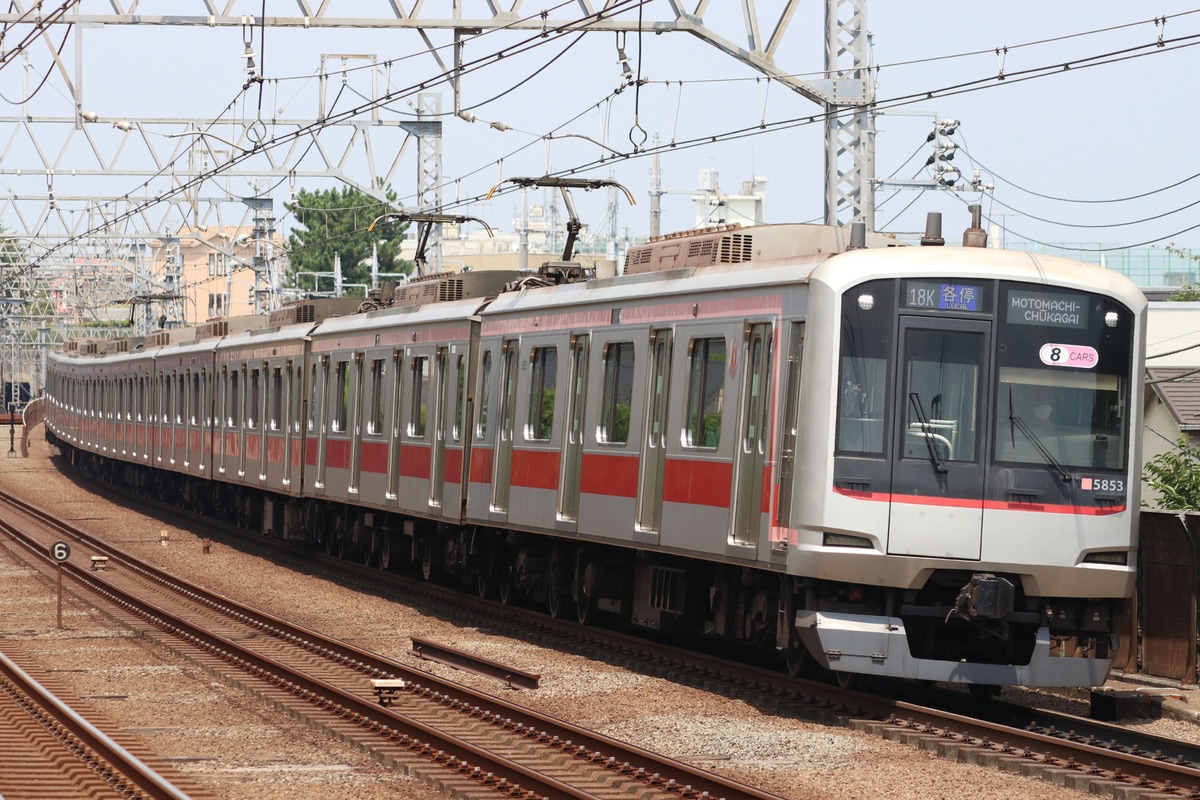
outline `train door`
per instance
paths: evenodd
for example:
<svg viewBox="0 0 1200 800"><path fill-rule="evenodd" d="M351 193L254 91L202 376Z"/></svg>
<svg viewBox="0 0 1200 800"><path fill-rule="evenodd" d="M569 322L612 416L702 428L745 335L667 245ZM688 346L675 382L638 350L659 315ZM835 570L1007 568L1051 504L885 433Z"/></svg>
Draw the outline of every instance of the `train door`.
<svg viewBox="0 0 1200 800"><path fill-rule="evenodd" d="M519 363L519 342L515 340L508 340L503 343L502 354L502 377L500 399L500 422L493 468L491 510L497 513L507 514L510 492L510 473L513 443L515 432L516 394Z"/></svg>
<svg viewBox="0 0 1200 800"><path fill-rule="evenodd" d="M246 474L247 445L251 437L252 425L256 423L254 416L256 412L252 403L253 395L249 392L252 386L257 392L258 369L254 370L252 376L247 364L242 364L234 373L234 377L240 376L238 388L234 392L234 405L237 410L237 421L236 425L239 444L238 473L238 478L244 478Z"/></svg>
<svg viewBox="0 0 1200 800"><path fill-rule="evenodd" d="M273 408L271 373L269 363L264 362L253 370L250 384L251 408L248 413L253 415L253 422L256 429L255 437L258 441L257 456L257 475L259 483L265 483L268 443L271 427L271 421L268 417L268 411Z"/></svg>
<svg viewBox="0 0 1200 800"><path fill-rule="evenodd" d="M770 324L757 324L750 326L742 346L743 378L739 437L735 459L734 480L731 499L732 545L757 546L762 525L762 511L763 477L769 435L767 428L770 405L770 384L772 337Z"/></svg>
<svg viewBox="0 0 1200 800"><path fill-rule="evenodd" d="M779 528L786 529L793 527L792 521L795 473L796 443L799 424L798 419L805 323L792 323L789 339L785 383L783 387L783 407L781 417L781 426L779 464L779 497L775 522Z"/></svg>
<svg viewBox="0 0 1200 800"><path fill-rule="evenodd" d="M281 483L285 487L292 486L301 462L298 446L301 434L303 369L292 360L287 360L284 369L284 386L282 430L283 434L283 459Z"/></svg>
<svg viewBox="0 0 1200 800"><path fill-rule="evenodd" d="M672 335L671 330L658 330L652 334L645 418L640 458L640 468L636 516L636 530L649 533L658 533L661 521L663 498L663 477L667 439L666 429L671 361Z"/></svg>
<svg viewBox="0 0 1200 800"><path fill-rule="evenodd" d="M898 388L893 412L896 459L893 465L888 554L965 559L979 559L981 550L985 464L983 458L984 427L990 411L987 406L991 325L985 321L902 316L900 320Z"/></svg>
<svg viewBox="0 0 1200 800"><path fill-rule="evenodd" d="M348 398L344 401L346 405L344 412L350 414L348 422L350 435L348 492L351 496L359 494L361 484L363 416L364 354L356 351L353 355L353 363L351 385L348 390Z"/></svg>
<svg viewBox="0 0 1200 800"><path fill-rule="evenodd" d="M577 522L578 516L584 432L584 414L586 409L587 363L589 348L589 338L586 334L572 337L569 360L567 405L565 415L566 424L563 438L560 465L558 508L558 519L570 522Z"/></svg>
<svg viewBox="0 0 1200 800"><path fill-rule="evenodd" d="M392 385L387 466L387 482L386 495L389 500L397 500L399 490L399 468L402 426L403 374L403 352L398 350L392 353Z"/></svg>
<svg viewBox="0 0 1200 800"><path fill-rule="evenodd" d="M262 472L268 484L275 482L283 486L287 486L287 473L289 458L288 447L290 440L286 413L288 400L287 386L290 382L290 361L282 365L267 365L267 372L269 376L266 421L266 445L263 452ZM272 462L278 463L278 467L272 468Z"/></svg>
<svg viewBox="0 0 1200 800"><path fill-rule="evenodd" d="M328 355L320 356L320 364L314 368L315 376L310 413L311 424L317 436L316 473L314 480L315 488L319 494L325 494L326 483L328 422L325 411L329 382L330 360Z"/></svg>
<svg viewBox="0 0 1200 800"><path fill-rule="evenodd" d="M431 399L432 407L428 411L432 424L432 430L428 505L432 508L440 509L443 503L444 493L444 474L447 415L445 411L447 404L446 392L448 384L447 375L448 368L447 347L437 347L434 356L434 389Z"/></svg>

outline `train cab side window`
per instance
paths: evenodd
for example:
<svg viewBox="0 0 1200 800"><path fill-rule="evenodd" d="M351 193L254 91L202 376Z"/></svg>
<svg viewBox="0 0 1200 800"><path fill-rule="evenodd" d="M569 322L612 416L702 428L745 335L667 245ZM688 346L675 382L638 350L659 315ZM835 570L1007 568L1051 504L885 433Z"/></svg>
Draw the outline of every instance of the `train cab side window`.
<svg viewBox="0 0 1200 800"><path fill-rule="evenodd" d="M555 389L557 373L557 348L553 347L531 349L531 375L529 411L525 431L525 440L536 441L549 441L552 435L555 403Z"/></svg>
<svg viewBox="0 0 1200 800"><path fill-rule="evenodd" d="M716 448L719 443L723 410L725 368L726 364L726 344L723 337L692 339L689 348L689 381L686 411L686 427L684 433L684 445L693 448Z"/></svg>
<svg viewBox="0 0 1200 800"><path fill-rule="evenodd" d="M478 401L479 409L476 427L476 440L486 440L488 432L488 417L492 378L492 353L489 349L483 353L480 370L480 381Z"/></svg>
<svg viewBox="0 0 1200 800"><path fill-rule="evenodd" d="M604 443L625 444L628 440L633 387L634 363L634 346L632 342L608 343L604 349L604 368L600 427L598 435L599 441Z"/></svg>
<svg viewBox="0 0 1200 800"><path fill-rule="evenodd" d="M412 359L411 372L411 398L408 431L409 436L413 438L425 438L426 429L430 375L429 356L419 356Z"/></svg>
<svg viewBox="0 0 1200 800"><path fill-rule="evenodd" d="M349 379L349 361L338 361L335 368L335 378L333 414L331 418L331 429L335 432L345 432L347 428L350 384Z"/></svg>
<svg viewBox="0 0 1200 800"><path fill-rule="evenodd" d="M836 449L840 455L883 456L886 441L885 420L886 403L890 395L887 384L895 313L895 289L893 280L871 281L846 291L843 297L840 335L841 343L839 381L836 392L837 414Z"/></svg>
<svg viewBox="0 0 1200 800"><path fill-rule="evenodd" d="M384 407L383 382L386 372L384 359L373 359L370 368L370 386L367 394L366 425L366 434L374 436L382 435L384 431Z"/></svg>

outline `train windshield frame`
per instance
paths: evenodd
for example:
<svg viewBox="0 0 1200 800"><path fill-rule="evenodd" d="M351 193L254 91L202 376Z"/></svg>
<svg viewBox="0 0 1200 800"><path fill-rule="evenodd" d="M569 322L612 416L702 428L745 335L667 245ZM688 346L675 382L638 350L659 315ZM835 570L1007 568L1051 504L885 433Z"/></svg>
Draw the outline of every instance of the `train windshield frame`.
<svg viewBox="0 0 1200 800"><path fill-rule="evenodd" d="M835 455L891 461L892 417L936 444L947 437L941 427L954 430L954 448L933 453L933 461L986 461L1001 467L1028 467L1116 471L1127 468L1135 313L1109 296L1066 288L1014 281L917 278L874 280L852 288L843 295ZM891 410L896 381L934 371L941 382L951 379L942 373L952 367L961 377L971 373L962 356L934 361L908 344L904 353L895 352L901 340L917 342L922 318L946 320L951 329L982 330L988 343L978 354L983 403L971 400L971 409L991 416L985 427L972 418L968 430L944 422L945 412L939 407L903 404L904 413ZM901 460L926 458L930 447L910 447L906 436L894 457ZM977 452L966 444L987 427L987 448ZM949 397L940 383L926 405ZM902 328L915 331L904 338Z"/></svg>

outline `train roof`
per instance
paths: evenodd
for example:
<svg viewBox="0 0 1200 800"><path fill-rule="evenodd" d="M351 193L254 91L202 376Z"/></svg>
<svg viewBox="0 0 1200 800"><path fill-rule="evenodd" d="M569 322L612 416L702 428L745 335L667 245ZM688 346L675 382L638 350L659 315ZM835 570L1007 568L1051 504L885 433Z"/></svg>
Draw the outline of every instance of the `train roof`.
<svg viewBox="0 0 1200 800"><path fill-rule="evenodd" d="M954 278L969 268L974 275L982 272L998 279L1050 285L1106 294L1119 299L1134 311L1141 311L1147 303L1144 293L1121 273L1102 267L1060 257L1035 254L1021 251L974 247L911 247L883 250L870 249L852 251L828 260L812 273L811 280L839 290L872 279L909 276Z"/></svg>
<svg viewBox="0 0 1200 800"><path fill-rule="evenodd" d="M625 261L624 275L655 273L669 270L794 260L799 256L828 256L847 251L851 246L851 227L792 223L742 227L737 224L707 229L685 231L655 238L646 244L630 248ZM868 248L907 247L904 243L884 234L866 233L864 242Z"/></svg>

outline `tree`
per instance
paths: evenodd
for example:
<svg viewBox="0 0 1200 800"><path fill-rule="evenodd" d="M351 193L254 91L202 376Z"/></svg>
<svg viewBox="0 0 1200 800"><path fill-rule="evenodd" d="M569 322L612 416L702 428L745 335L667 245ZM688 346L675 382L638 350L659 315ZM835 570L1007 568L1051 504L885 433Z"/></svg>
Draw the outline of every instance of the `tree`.
<svg viewBox="0 0 1200 800"><path fill-rule="evenodd" d="M289 283L305 289L329 291L333 282L326 278L318 287L313 276L299 273L332 272L335 266L335 255L340 256L343 283L370 285L372 246L375 244L380 273L410 273L413 265L397 257L407 224L383 220L368 232L372 221L396 209L396 194L389 186L384 193L388 202L381 201L354 188L343 187L311 192L301 189L294 202L284 204L297 224L288 237L290 252Z"/></svg>
<svg viewBox="0 0 1200 800"><path fill-rule="evenodd" d="M1173 448L1154 457L1143 465L1143 481L1158 493L1157 508L1177 511L1200 510L1200 447L1190 442L1186 436L1180 434Z"/></svg>
<svg viewBox="0 0 1200 800"><path fill-rule="evenodd" d="M1200 300L1200 284L1190 283L1179 288L1168 297L1168 301L1187 302ZM1175 246L1173 242L1161 247L1170 255L1182 258L1185 262L1191 262L1188 269L1187 276L1191 274L1190 266L1200 260L1200 255ZM1152 246L1157 249L1158 245Z"/></svg>

